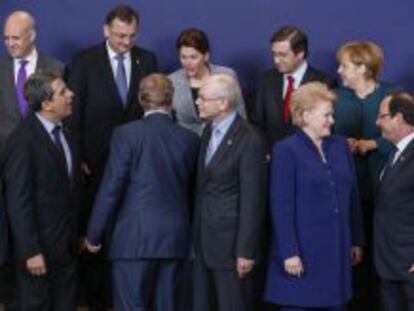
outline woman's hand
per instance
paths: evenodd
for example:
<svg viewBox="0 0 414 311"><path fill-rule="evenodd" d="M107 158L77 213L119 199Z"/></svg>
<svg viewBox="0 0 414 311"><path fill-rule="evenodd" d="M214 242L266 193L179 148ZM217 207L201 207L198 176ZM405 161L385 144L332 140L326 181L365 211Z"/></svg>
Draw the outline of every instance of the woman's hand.
<svg viewBox="0 0 414 311"><path fill-rule="evenodd" d="M365 140L362 139L358 140L358 150L361 155L364 155L370 151L378 148L377 142L374 140Z"/></svg>
<svg viewBox="0 0 414 311"><path fill-rule="evenodd" d="M348 138L347 141L349 147L352 153L356 153L358 150L358 140L354 138Z"/></svg>
<svg viewBox="0 0 414 311"><path fill-rule="evenodd" d="M299 256L292 256L294 257L287 258L284 262L284 266L286 273L288 273L290 275L295 276L299 278L304 272L304 268L301 260Z"/></svg>

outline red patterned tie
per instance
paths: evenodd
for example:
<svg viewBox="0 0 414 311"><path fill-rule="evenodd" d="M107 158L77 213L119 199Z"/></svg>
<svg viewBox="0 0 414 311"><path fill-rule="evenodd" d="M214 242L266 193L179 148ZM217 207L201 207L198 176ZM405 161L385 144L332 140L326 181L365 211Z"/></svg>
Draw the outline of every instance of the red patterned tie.
<svg viewBox="0 0 414 311"><path fill-rule="evenodd" d="M289 122L290 118L290 109L291 99L294 89L294 79L291 75L287 76L288 84L286 92L284 99L284 118L285 122Z"/></svg>

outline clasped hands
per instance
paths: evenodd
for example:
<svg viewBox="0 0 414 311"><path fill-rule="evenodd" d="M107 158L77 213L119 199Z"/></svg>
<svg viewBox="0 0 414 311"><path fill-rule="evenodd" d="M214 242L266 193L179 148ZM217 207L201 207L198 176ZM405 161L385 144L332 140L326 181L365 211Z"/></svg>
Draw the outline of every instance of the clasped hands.
<svg viewBox="0 0 414 311"><path fill-rule="evenodd" d="M374 140L368 140L352 138L348 138L347 141L350 149L352 153L357 153L361 155L365 155L368 151L374 150L378 148L377 142Z"/></svg>

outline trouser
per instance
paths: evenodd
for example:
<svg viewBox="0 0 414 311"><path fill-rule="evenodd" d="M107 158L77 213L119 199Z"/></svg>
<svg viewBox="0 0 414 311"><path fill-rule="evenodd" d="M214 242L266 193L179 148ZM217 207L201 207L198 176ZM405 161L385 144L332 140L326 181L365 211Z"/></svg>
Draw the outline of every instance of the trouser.
<svg viewBox="0 0 414 311"><path fill-rule="evenodd" d="M116 311L145 311L149 310L166 311L178 311L181 307L178 302L181 281L183 276L182 272L185 261L178 259L139 259L137 260L114 260L112 264L113 288L114 306Z"/></svg>
<svg viewBox="0 0 414 311"><path fill-rule="evenodd" d="M17 292L16 296L19 311L53 311L57 310L62 311L72 311L76 310L78 276L77 265L78 267L77 259L73 257L58 260L46 262L47 272L44 276L34 276L28 272L24 262L16 266L16 284Z"/></svg>

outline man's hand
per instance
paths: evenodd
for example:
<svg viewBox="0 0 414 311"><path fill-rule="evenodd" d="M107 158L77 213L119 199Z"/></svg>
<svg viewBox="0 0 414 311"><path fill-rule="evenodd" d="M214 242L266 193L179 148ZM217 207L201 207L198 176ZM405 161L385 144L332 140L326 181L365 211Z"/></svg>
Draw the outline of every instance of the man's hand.
<svg viewBox="0 0 414 311"><path fill-rule="evenodd" d="M414 262L409 269L408 272L412 274L414 274Z"/></svg>
<svg viewBox="0 0 414 311"><path fill-rule="evenodd" d="M284 267L286 272L291 275L295 276L299 278L304 272L304 268L301 260L299 256L292 256L294 257L287 258L284 262Z"/></svg>
<svg viewBox="0 0 414 311"><path fill-rule="evenodd" d="M101 249L102 245L94 245L90 243L87 239L84 239L84 244L87 250L91 253L96 253Z"/></svg>
<svg viewBox="0 0 414 311"><path fill-rule="evenodd" d="M39 254L34 256L27 259L26 262L26 267L29 273L35 276L41 276L47 273L46 264L43 254Z"/></svg>
<svg viewBox="0 0 414 311"><path fill-rule="evenodd" d="M361 247L357 246L353 246L351 249L351 261L353 266L360 264L363 258L363 250Z"/></svg>
<svg viewBox="0 0 414 311"><path fill-rule="evenodd" d="M87 176L90 176L91 175L91 171L88 165L84 162L82 163L81 164L81 169L83 173Z"/></svg>
<svg viewBox="0 0 414 311"><path fill-rule="evenodd" d="M237 260L237 273L238 271L239 278L243 278L245 275L251 271L254 265L254 260L238 257Z"/></svg>

